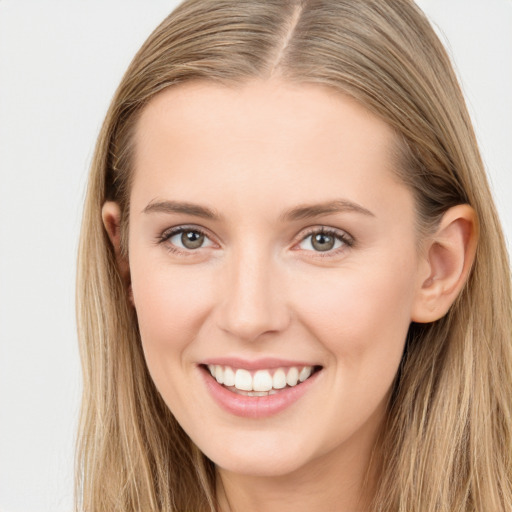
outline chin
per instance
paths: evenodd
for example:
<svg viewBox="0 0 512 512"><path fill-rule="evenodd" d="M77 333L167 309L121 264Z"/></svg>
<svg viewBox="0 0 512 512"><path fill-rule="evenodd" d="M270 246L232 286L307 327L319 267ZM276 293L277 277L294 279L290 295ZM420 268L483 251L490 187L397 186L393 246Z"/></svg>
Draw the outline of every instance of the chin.
<svg viewBox="0 0 512 512"><path fill-rule="evenodd" d="M307 465L308 459L304 449L299 446L287 446L283 443L248 443L242 445L230 444L230 446L224 446L219 449L203 451L217 467L228 472L243 475L257 477L278 477L290 474Z"/></svg>
<svg viewBox="0 0 512 512"><path fill-rule="evenodd" d="M291 474L299 470L303 465L297 460L292 461L285 459L278 459L274 458L270 459L261 457L248 460L226 460L219 463L214 462L217 467L228 472L240 475L263 478L268 478L283 477Z"/></svg>

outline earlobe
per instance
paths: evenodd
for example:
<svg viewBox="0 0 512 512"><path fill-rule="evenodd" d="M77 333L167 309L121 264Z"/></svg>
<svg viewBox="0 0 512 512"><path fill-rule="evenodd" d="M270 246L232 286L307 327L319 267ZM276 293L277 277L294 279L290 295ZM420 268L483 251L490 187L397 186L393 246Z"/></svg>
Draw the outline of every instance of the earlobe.
<svg viewBox="0 0 512 512"><path fill-rule="evenodd" d="M126 286L128 297L133 306L133 300L129 264L128 259L123 255L121 247L121 212L118 203L111 201L104 202L102 209L102 216L103 224L107 233L113 248L119 273Z"/></svg>
<svg viewBox="0 0 512 512"><path fill-rule="evenodd" d="M420 323L428 323L437 320L446 314L467 281L475 256L478 237L478 223L475 212L469 205L463 204L450 208L443 216L436 232L429 238L425 252L425 259L424 263L425 273L420 281L412 313L412 321Z"/></svg>

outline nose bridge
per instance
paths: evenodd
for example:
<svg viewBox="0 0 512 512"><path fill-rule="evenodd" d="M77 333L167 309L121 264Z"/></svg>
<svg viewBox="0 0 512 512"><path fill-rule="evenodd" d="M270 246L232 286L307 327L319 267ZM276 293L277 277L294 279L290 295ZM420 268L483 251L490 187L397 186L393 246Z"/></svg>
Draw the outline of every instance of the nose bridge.
<svg viewBox="0 0 512 512"><path fill-rule="evenodd" d="M262 249L258 244L246 244L245 246L233 251L225 265L224 282L222 287L223 295L220 299L220 327L241 340L248 341L254 341L264 333L277 332L285 328L289 320L283 288L275 259L269 250Z"/></svg>

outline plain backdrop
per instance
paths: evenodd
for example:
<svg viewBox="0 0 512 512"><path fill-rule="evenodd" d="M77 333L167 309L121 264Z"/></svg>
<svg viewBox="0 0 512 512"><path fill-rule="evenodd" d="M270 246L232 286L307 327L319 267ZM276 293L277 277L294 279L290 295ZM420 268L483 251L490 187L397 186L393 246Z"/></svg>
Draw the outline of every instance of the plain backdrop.
<svg viewBox="0 0 512 512"><path fill-rule="evenodd" d="M80 394L80 372L74 320L74 292L75 258L85 184L96 137L113 92L134 53L156 25L173 9L177 2L160 0L0 0L0 512L65 512L72 511L73 449ZM452 56L465 91L508 240L512 237L512 0L417 0L433 22Z"/></svg>

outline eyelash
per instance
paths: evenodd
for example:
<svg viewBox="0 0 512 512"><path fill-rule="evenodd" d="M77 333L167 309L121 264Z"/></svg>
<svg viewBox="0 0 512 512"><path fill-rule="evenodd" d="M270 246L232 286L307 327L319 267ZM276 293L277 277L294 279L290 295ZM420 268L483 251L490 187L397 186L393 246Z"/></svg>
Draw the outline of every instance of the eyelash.
<svg viewBox="0 0 512 512"><path fill-rule="evenodd" d="M330 236L341 242L343 245L334 250L322 251L316 251L312 250L307 252L315 253L315 257L331 257L336 256L343 251L354 246L355 240L345 232L325 227L310 228L300 239L295 245L302 243L309 237L313 235L323 235ZM186 232L194 232L200 234L206 238L210 238L207 232L200 228L195 226L179 226L165 231L157 237L157 244L165 244L174 236ZM183 250L168 243L167 248L168 252L186 256L192 256L196 250L190 249Z"/></svg>
<svg viewBox="0 0 512 512"><path fill-rule="evenodd" d="M298 243L301 243L313 235L324 235L332 237L336 240L341 242L343 246L326 251L307 251L315 254L315 257L320 257L324 258L337 256L348 248L354 247L355 240L345 232L331 228L323 227L310 228L302 235Z"/></svg>

